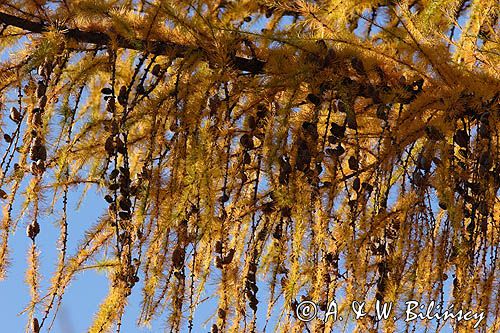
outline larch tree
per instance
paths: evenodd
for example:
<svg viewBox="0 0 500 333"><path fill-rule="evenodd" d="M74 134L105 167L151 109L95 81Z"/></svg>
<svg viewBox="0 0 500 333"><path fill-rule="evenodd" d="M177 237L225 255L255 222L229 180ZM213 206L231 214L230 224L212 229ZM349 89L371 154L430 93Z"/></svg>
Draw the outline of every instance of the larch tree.
<svg viewBox="0 0 500 333"><path fill-rule="evenodd" d="M485 318L476 329L473 321L451 320L455 332L500 331L499 261L500 221L500 92L499 3L494 0L308 1L60 0L3 0L0 5L1 127L3 136L0 181L3 216L0 231L0 277L8 276L10 237L22 226L31 240L25 277L32 295L25 312L28 332L48 331L68 288L81 269L92 262L109 273L109 293L96 312L89 333L118 331L130 293L141 293L142 302L137 324L143 326L160 317L170 332L194 332L193 319L210 283L216 288L208 329L212 332L345 332L410 331L429 325L430 332L442 329L444 320L431 323L420 321L405 322L401 311L394 320L378 321L371 315L356 320L351 314L342 321L301 321L298 306L303 299L316 302L322 312L335 299L341 313L354 301L366 301L366 311L373 313L376 301L403 303L410 299L442 305L448 297L457 309L484 311ZM68 191L94 186L108 207L82 240L68 233ZM45 226L38 221L53 208L59 210L59 258L48 289L40 288L38 238ZM69 254L68 245L78 242L78 251Z"/></svg>

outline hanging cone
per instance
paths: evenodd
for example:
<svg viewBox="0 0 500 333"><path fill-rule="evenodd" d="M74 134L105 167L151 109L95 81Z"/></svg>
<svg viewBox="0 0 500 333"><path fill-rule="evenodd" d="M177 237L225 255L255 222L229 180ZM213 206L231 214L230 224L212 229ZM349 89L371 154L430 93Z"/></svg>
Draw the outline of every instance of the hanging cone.
<svg viewBox="0 0 500 333"><path fill-rule="evenodd" d="M21 115L19 111L18 111L16 107L12 107L10 111L10 113L9 118L16 123L19 123L21 120Z"/></svg>

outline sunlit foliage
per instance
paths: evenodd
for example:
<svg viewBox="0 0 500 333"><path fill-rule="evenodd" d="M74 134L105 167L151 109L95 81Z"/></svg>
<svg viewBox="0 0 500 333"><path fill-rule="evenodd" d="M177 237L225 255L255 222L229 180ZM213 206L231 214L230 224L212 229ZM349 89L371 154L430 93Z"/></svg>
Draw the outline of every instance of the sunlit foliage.
<svg viewBox="0 0 500 333"><path fill-rule="evenodd" d="M130 293L142 293L142 308L137 325L146 325L160 317L171 332L193 331L193 319L209 285L215 283L214 308L209 323L212 332L262 332L256 312L276 316L265 330L281 332L348 330L343 322L298 321L293 311L303 297L324 305L335 298L342 308L354 300L366 300L369 308L378 300L401 302L411 299L442 302L447 295L457 308L485 311L490 332L500 331L498 250L500 227L499 5L496 0L382 1L174 1L6 0L0 6L2 134L1 193L4 207L0 235L0 273L4 278L9 268L9 240L16 227L25 226L31 240L26 279L32 295L26 311L31 331L46 331L72 280L84 266L92 264L109 272L110 292L97 311L89 332L120 331L121 319ZM68 191L95 185L109 207L82 240L68 236ZM45 232L39 221L48 207L60 207L60 257L48 291L40 288L37 236ZM387 321L378 323L367 317L353 322L358 332L380 331L392 332L424 322ZM473 322L452 323L457 332L473 332ZM67 244L79 241L78 252L69 254ZM443 323L429 329L437 331Z"/></svg>

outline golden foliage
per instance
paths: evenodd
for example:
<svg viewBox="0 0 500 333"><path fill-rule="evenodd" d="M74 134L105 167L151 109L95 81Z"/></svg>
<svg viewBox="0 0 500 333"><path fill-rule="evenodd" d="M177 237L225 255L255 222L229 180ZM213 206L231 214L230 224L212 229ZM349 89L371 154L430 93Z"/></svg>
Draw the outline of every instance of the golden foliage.
<svg viewBox="0 0 500 333"><path fill-rule="evenodd" d="M142 291L141 325L148 325L166 310L170 331L192 331L197 308L214 282L212 332L256 332L263 321L278 332L349 330L342 322L301 322L294 311L301 299L311 299L324 307L335 298L344 312L352 301L366 300L372 310L377 299L400 304L412 298L425 303L449 295L456 308L484 311L492 332L500 326L498 251L500 236L500 152L499 7L496 1L226 1L81 1L5 1L0 5L1 39L0 82L4 155L1 161L0 198L5 201L0 232L0 277L5 279L9 261L9 240L20 219L26 220L27 236L32 239L26 282L31 287L30 322L45 328L72 280L83 269L106 269L110 280L110 292L96 313L90 332L118 331L129 294ZM77 189L97 189L108 209L84 237L74 255L68 256L68 192ZM37 222L47 211L61 209L58 264L47 291L41 290L36 236L44 231ZM349 318L356 330L393 332L422 325L426 322L356 320ZM471 322L452 322L457 333L473 331ZM266 318L256 318L258 309L265 309Z"/></svg>

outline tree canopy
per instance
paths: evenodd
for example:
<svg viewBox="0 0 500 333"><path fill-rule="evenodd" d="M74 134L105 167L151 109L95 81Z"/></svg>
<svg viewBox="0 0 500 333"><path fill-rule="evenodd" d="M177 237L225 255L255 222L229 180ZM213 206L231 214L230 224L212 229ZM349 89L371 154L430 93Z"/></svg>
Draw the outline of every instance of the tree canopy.
<svg viewBox="0 0 500 333"><path fill-rule="evenodd" d="M1 43L0 73L2 148L0 195L4 207L0 233L0 277L5 278L9 267L9 238L21 224L32 241L25 279L31 289L31 302L27 306L27 324L33 333L47 330L63 299L64 293L81 268L93 262L109 272L109 294L97 310L89 333L118 331L129 294L142 294L138 326L162 317L170 332L193 331L193 318L209 284L215 282L216 293L210 327L213 332L261 332L273 312L279 316L266 330L280 332L329 332L333 329L349 331L343 322L299 321L295 311L301 299L314 300L323 310L334 298L342 308L354 300L366 300L368 309L378 300L400 303L410 299L442 302L449 296L455 307L486 312L482 330L500 331L498 248L500 237L500 91L499 4L496 0L378 1L276 1L16 0L7 0L0 3ZM68 191L95 186L108 207L82 240L68 235ZM59 259L48 290L40 288L38 236L45 228L38 220L53 209L60 211ZM422 322L387 321L377 322L368 316L353 322L358 332L411 330ZM473 322L454 322L456 332L473 332ZM79 243L76 253L67 253L69 242ZM258 308L265 309L266 318L257 319Z"/></svg>

